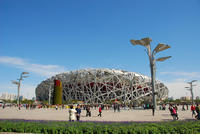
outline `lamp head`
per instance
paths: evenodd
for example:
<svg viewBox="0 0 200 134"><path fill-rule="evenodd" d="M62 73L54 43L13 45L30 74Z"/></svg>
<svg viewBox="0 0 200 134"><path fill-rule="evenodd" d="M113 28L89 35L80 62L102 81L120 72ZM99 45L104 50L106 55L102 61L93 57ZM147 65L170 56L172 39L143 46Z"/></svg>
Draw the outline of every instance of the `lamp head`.
<svg viewBox="0 0 200 134"><path fill-rule="evenodd" d="M159 52L167 49L171 47L168 45L164 45L166 44L159 43L153 51L153 52L158 53Z"/></svg>
<svg viewBox="0 0 200 134"><path fill-rule="evenodd" d="M15 81L10 81L13 83L11 84L19 85L19 82Z"/></svg>
<svg viewBox="0 0 200 134"><path fill-rule="evenodd" d="M192 80L194 81L190 81L192 82L196 82L198 80Z"/></svg>
<svg viewBox="0 0 200 134"><path fill-rule="evenodd" d="M196 80L192 80L191 82L186 82L189 84L193 84L191 83L198 81Z"/></svg>
<svg viewBox="0 0 200 134"><path fill-rule="evenodd" d="M152 40L151 38L147 37L145 38L140 39L144 42L145 46L149 45Z"/></svg>
<svg viewBox="0 0 200 134"><path fill-rule="evenodd" d="M139 40L130 40L130 42L134 45L140 45L144 46L145 45L143 41Z"/></svg>
<svg viewBox="0 0 200 134"><path fill-rule="evenodd" d="M155 60L157 61L165 61L167 59L171 58L171 56L166 56L168 57L162 57Z"/></svg>
<svg viewBox="0 0 200 134"><path fill-rule="evenodd" d="M130 40L130 42L134 45L138 45L147 46L151 44L149 43L153 40L151 39L147 37L148 38L143 38L140 40Z"/></svg>
<svg viewBox="0 0 200 134"><path fill-rule="evenodd" d="M21 76L24 78L30 77L28 76Z"/></svg>
<svg viewBox="0 0 200 134"><path fill-rule="evenodd" d="M22 74L29 74L29 72L22 72Z"/></svg>

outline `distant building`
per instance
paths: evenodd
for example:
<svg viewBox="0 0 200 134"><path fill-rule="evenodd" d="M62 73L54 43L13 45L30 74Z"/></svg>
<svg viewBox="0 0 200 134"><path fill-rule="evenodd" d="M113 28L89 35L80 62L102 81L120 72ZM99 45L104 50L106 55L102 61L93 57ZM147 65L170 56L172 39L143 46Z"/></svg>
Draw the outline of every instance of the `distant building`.
<svg viewBox="0 0 200 134"><path fill-rule="evenodd" d="M5 100L16 100L17 98L18 97L14 94L6 93L2 93L0 99Z"/></svg>
<svg viewBox="0 0 200 134"><path fill-rule="evenodd" d="M168 100L174 100L174 98L173 97L169 97Z"/></svg>
<svg viewBox="0 0 200 134"><path fill-rule="evenodd" d="M196 100L199 100L200 98L199 96L196 96Z"/></svg>
<svg viewBox="0 0 200 134"><path fill-rule="evenodd" d="M26 99L24 96L20 96L19 99L22 101Z"/></svg>
<svg viewBox="0 0 200 134"><path fill-rule="evenodd" d="M191 100L191 97L189 96L182 96L184 97L180 97L180 100L184 101Z"/></svg>

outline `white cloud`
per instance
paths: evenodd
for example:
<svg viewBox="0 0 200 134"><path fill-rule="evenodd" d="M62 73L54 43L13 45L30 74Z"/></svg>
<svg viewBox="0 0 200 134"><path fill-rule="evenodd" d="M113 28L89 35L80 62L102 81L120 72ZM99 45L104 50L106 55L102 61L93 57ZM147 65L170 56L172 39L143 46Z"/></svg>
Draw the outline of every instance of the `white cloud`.
<svg viewBox="0 0 200 134"><path fill-rule="evenodd" d="M0 57L0 63L14 65L22 66L26 64L25 60L24 60L20 58L14 57L13 57L4 56Z"/></svg>
<svg viewBox="0 0 200 134"><path fill-rule="evenodd" d="M169 91L169 97L173 96L173 97L177 99L178 98L185 96L191 96L190 90L189 92L185 87L189 87L190 86L187 82L189 81L186 79L173 79L175 80L164 82L164 84L168 87ZM200 89L200 84L199 82L195 82L194 85L197 85L193 87L193 89L194 97L199 96L200 96L200 92L199 87Z"/></svg>
<svg viewBox="0 0 200 134"><path fill-rule="evenodd" d="M33 85L27 84L22 83L21 87L20 88L20 95L22 95L26 98L31 99L34 97L35 97L35 89L37 85ZM10 83L5 83L7 84L3 83L0 83L1 87L0 88L1 93L8 93L17 95L17 85L14 85Z"/></svg>
<svg viewBox="0 0 200 134"><path fill-rule="evenodd" d="M45 76L49 77L51 76L65 71L65 68L63 66L53 65L48 65L36 64L30 63L27 61L21 58L16 57L12 57L4 56L5 57L0 57L0 64L4 64L13 66L17 68L24 69L26 71L35 73L41 76Z"/></svg>
<svg viewBox="0 0 200 134"><path fill-rule="evenodd" d="M22 94L25 98L32 99L34 96L35 98L35 92L36 86L34 85L25 84L21 86L21 96Z"/></svg>
<svg viewBox="0 0 200 134"><path fill-rule="evenodd" d="M200 78L200 73L198 72L162 72L159 74L168 75L172 75L180 77L194 78Z"/></svg>
<svg viewBox="0 0 200 134"><path fill-rule="evenodd" d="M164 80L164 84L168 87L169 91L169 95L170 97L173 96L175 98L179 98L183 96L191 96L190 90L189 92L185 87L187 87L190 85L186 82L189 82L193 80L199 80L193 84L196 85L198 85L193 87L194 97L199 96L200 96L200 82L199 84L200 73L198 72L182 72L178 71L176 72L162 72L159 74L167 76L165 75L167 75L170 77L166 80Z"/></svg>

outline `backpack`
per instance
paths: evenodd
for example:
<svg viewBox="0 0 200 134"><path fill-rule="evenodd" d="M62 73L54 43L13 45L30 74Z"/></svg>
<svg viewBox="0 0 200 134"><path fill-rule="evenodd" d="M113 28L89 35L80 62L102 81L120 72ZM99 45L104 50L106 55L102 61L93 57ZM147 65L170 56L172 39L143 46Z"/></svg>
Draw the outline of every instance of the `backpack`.
<svg viewBox="0 0 200 134"><path fill-rule="evenodd" d="M176 114L176 111L174 107L173 110L173 114Z"/></svg>

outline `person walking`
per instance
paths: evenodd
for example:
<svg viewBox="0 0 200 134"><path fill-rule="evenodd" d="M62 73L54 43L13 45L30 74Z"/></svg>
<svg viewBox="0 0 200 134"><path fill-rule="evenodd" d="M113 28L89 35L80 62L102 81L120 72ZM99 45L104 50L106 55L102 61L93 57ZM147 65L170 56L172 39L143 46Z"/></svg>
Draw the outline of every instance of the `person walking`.
<svg viewBox="0 0 200 134"><path fill-rule="evenodd" d="M90 105L89 107L89 104L86 108L86 118L87 116L91 117Z"/></svg>
<svg viewBox="0 0 200 134"><path fill-rule="evenodd" d="M195 110L195 106L193 104L191 107L192 114L192 118L194 114L194 117L196 115Z"/></svg>
<svg viewBox="0 0 200 134"><path fill-rule="evenodd" d="M118 103L117 108L118 112L120 112L120 105Z"/></svg>
<svg viewBox="0 0 200 134"><path fill-rule="evenodd" d="M77 110L73 109L73 105L71 105L69 111L69 121L75 121L76 119L76 111Z"/></svg>
<svg viewBox="0 0 200 134"><path fill-rule="evenodd" d="M116 112L117 106L118 105L114 104L114 112Z"/></svg>
<svg viewBox="0 0 200 134"><path fill-rule="evenodd" d="M199 111L200 113L199 109L200 111L199 104L196 104L196 108L195 108L197 115L194 117L197 118L199 121L200 119L200 115Z"/></svg>
<svg viewBox="0 0 200 134"><path fill-rule="evenodd" d="M3 107L4 110L6 106L4 102Z"/></svg>
<svg viewBox="0 0 200 134"><path fill-rule="evenodd" d="M80 120L80 116L81 112L80 105L77 105L76 112L76 118L78 122Z"/></svg>
<svg viewBox="0 0 200 134"><path fill-rule="evenodd" d="M178 120L179 118L178 119L177 107L175 105L173 108L173 114L175 119Z"/></svg>
<svg viewBox="0 0 200 134"><path fill-rule="evenodd" d="M185 111L185 105L183 103L182 107L182 111Z"/></svg>
<svg viewBox="0 0 200 134"><path fill-rule="evenodd" d="M177 108L174 106L170 105L169 108L169 112L170 110L171 115L173 118L173 120L178 120Z"/></svg>
<svg viewBox="0 0 200 134"><path fill-rule="evenodd" d="M188 111L188 104L186 104L186 107Z"/></svg>
<svg viewBox="0 0 200 134"><path fill-rule="evenodd" d="M102 114L102 109L100 105L99 107L99 112L98 116L100 116L101 118Z"/></svg>

